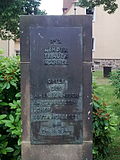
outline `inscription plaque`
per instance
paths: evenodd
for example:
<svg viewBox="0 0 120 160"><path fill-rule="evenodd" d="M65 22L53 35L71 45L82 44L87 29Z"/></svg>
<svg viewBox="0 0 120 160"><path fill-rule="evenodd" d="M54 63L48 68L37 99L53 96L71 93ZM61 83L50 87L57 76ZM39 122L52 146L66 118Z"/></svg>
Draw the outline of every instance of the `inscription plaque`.
<svg viewBox="0 0 120 160"><path fill-rule="evenodd" d="M82 116L83 106L82 101L83 97L82 90L82 53L83 55L82 46L82 27L43 27L31 27L30 30L30 87L30 105L31 113L30 111L31 127L31 144L79 144L83 143L83 127Z"/></svg>

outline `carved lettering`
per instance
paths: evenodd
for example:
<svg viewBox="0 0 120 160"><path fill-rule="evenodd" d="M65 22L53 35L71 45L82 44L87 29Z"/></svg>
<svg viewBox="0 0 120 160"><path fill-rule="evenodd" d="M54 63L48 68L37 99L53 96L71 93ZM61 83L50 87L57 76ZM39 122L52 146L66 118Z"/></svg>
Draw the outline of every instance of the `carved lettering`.
<svg viewBox="0 0 120 160"><path fill-rule="evenodd" d="M45 65L68 65L68 61L65 59L45 59L44 62Z"/></svg>
<svg viewBox="0 0 120 160"><path fill-rule="evenodd" d="M52 46L53 47L49 47L44 50L44 53L68 53L68 49L64 47Z"/></svg>
<svg viewBox="0 0 120 160"><path fill-rule="evenodd" d="M33 113L31 117L32 121L36 122L34 121L41 121L56 120L69 120L74 121L72 120L77 121L81 120L80 114L62 114L48 113L35 113L34 115Z"/></svg>
<svg viewBox="0 0 120 160"><path fill-rule="evenodd" d="M69 136L73 134L73 126L68 126L70 127L50 127L52 128L48 127L42 127L40 130L40 135L45 136L64 136L62 135L66 136L64 135L68 136L69 134Z"/></svg>
<svg viewBox="0 0 120 160"><path fill-rule="evenodd" d="M48 113L46 112L50 113L52 111L51 107L42 107L34 105L36 106L32 109L33 113L37 114L42 113Z"/></svg>
<svg viewBox="0 0 120 160"><path fill-rule="evenodd" d="M47 83L50 84L61 84L65 83L65 79L59 79L61 78L57 79L48 79Z"/></svg>
<svg viewBox="0 0 120 160"><path fill-rule="evenodd" d="M30 126L31 130L30 132L31 144L74 144L78 144L82 143L82 102L83 104L82 95L82 59L83 55L82 49L83 47L81 46L82 42L81 36L82 28L78 27L72 28L74 27L32 27L35 29L31 29L30 38L31 36L30 43L31 44L30 49L30 113ZM71 44L71 36L75 40ZM66 33L67 37L63 35Z"/></svg>
<svg viewBox="0 0 120 160"><path fill-rule="evenodd" d="M41 107L45 106L46 107L61 106L63 106L69 104L71 105L76 104L76 101L75 101L71 99L66 100L62 99L54 99L46 100L36 99L38 100L33 100L32 105L32 106L39 107L37 106Z"/></svg>
<svg viewBox="0 0 120 160"><path fill-rule="evenodd" d="M51 40L50 43L52 46L48 46L50 47L44 49L44 64L47 65L68 65L68 57L69 57L68 53L68 49L64 47L60 46L55 46L56 45L62 43L58 40ZM54 44L54 47L53 45Z"/></svg>
<svg viewBox="0 0 120 160"><path fill-rule="evenodd" d="M60 59L58 60L63 59L67 59L68 58L68 54L60 53L44 53L44 58L49 60L50 59Z"/></svg>
<svg viewBox="0 0 120 160"><path fill-rule="evenodd" d="M61 40L57 39L52 39L51 41L50 39L50 44L53 45L58 45L62 44Z"/></svg>

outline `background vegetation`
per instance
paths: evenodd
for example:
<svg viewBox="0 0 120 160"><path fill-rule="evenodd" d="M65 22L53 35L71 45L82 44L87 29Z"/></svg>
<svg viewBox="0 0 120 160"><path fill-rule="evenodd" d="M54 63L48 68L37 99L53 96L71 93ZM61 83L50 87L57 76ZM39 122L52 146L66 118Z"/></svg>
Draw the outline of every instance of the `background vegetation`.
<svg viewBox="0 0 120 160"><path fill-rule="evenodd" d="M102 77L101 72L94 72L95 82L93 88L93 134L94 146L93 150L94 158L96 160L114 160L117 156L117 160L119 160L120 154L119 149L120 151L120 129L119 131L120 124L117 122L120 122L120 100L118 96L116 96L116 89L114 81L115 75L119 73L114 71L114 76L112 76L111 81ZM8 159L11 160L20 160L21 148L20 150L21 144L21 115L20 92L20 78L19 57L15 57L11 58L1 56L0 59L0 160L4 160ZM108 155L111 156L107 159ZM118 84L117 87L118 90ZM111 84L112 81L112 86Z"/></svg>
<svg viewBox="0 0 120 160"><path fill-rule="evenodd" d="M19 61L19 57L10 58L1 56L0 59L0 160L18 160L20 159L20 155L21 133L21 114L20 95L20 76Z"/></svg>
<svg viewBox="0 0 120 160"><path fill-rule="evenodd" d="M103 160L103 158L106 160L119 160L120 158L120 113L120 71L116 71L111 77L111 81L102 77L101 72L95 72L94 75L96 83L93 87L94 92L93 93L93 125L94 145L93 152L95 160ZM19 57L10 58L4 57L0 57L0 160L20 160L21 132L21 116L20 93L20 76L19 61ZM28 15L47 14L43 11L39 10L41 0L2 0L0 3L0 38L5 39L15 39L19 38L19 21L20 15ZM95 8L93 7L102 5L105 11L109 13L114 13L118 6L115 0L79 0L79 3L75 4L82 7ZM2 53L2 50L0 50L0 53ZM107 156L109 153L109 157Z"/></svg>
<svg viewBox="0 0 120 160"><path fill-rule="evenodd" d="M95 8L93 7L102 5L105 11L106 11L110 14L115 12L118 7L118 5L116 1L117 0L78 0L80 1L76 4L79 5L81 7Z"/></svg>
<svg viewBox="0 0 120 160"><path fill-rule="evenodd" d="M106 103L106 108L112 119L111 118L112 125L115 127L111 128L109 134L111 138L111 143L107 146L108 154L104 159L105 160L120 160L120 97L119 99L115 92L116 87L114 86L118 86L118 84L120 85L120 76L118 76L118 72L120 72L117 70L112 72L112 75L109 80L109 78L103 78L103 74L102 71L97 71L93 73L94 80L97 84L96 92L100 97L100 99ZM117 80L115 81L119 82L117 83L114 85L112 85L114 81L114 77L116 79L117 77ZM103 158L100 158L100 154L98 157L98 160L103 160ZM120 86L119 85L119 87L120 90ZM118 90L118 87L117 88Z"/></svg>
<svg viewBox="0 0 120 160"><path fill-rule="evenodd" d="M40 4L41 4L41 0L4 0L0 1L0 38L3 39L15 39L19 38L20 34L19 36L20 29L19 31L19 23L20 15L39 15L46 14L45 11L41 11L39 8Z"/></svg>
<svg viewBox="0 0 120 160"><path fill-rule="evenodd" d="M46 14L45 11L41 11L39 8L40 4L41 4L41 0L1 0L0 3L0 38L3 39L15 39L19 38L19 31L20 33L19 27L19 23L20 15L41 15ZM110 14L115 12L118 7L116 0L79 0L79 2L75 3L78 6L82 7L86 7L92 9L96 6L98 6L102 5L105 11L106 11Z"/></svg>

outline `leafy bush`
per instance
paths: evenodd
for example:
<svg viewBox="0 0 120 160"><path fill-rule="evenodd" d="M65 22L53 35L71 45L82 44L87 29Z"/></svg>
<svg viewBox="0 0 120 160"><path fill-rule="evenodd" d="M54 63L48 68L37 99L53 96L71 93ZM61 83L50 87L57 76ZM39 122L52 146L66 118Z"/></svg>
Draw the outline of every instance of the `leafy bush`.
<svg viewBox="0 0 120 160"><path fill-rule="evenodd" d="M19 160L20 158L20 148L21 128L21 122L20 118L21 113L20 100L20 74L19 61L19 57L7 58L9 57L2 57L1 55L0 60L0 160Z"/></svg>
<svg viewBox="0 0 120 160"><path fill-rule="evenodd" d="M19 61L19 57L8 58L6 57L0 57L0 160L20 160L21 134L21 114L20 95L20 74ZM100 156L103 159L104 156L107 155L108 151L108 147L111 142L112 138L112 131L114 131L117 124L117 117L113 114L110 106L107 106L99 97L97 92L96 94L96 87L94 84L93 105L93 135L94 147L93 151L94 157L95 160L100 160Z"/></svg>
<svg viewBox="0 0 120 160"><path fill-rule="evenodd" d="M112 73L110 77L112 85L114 86L115 90L115 96L116 94L117 98L120 98L120 69L116 70L118 71Z"/></svg>
<svg viewBox="0 0 120 160"><path fill-rule="evenodd" d="M118 118L113 112L111 108L111 106L109 106L104 102L101 99L96 91L96 85L94 85L93 105L93 155L95 160L103 160L103 158L107 156L109 152L109 146L111 143L113 139L112 133L116 131L117 127L117 118Z"/></svg>
<svg viewBox="0 0 120 160"><path fill-rule="evenodd" d="M118 71L112 73L110 77L111 82L113 87L114 87L114 92L116 97L116 101L113 102L114 106L114 111L118 117L118 123L119 121L118 127L120 130L120 69L116 70Z"/></svg>

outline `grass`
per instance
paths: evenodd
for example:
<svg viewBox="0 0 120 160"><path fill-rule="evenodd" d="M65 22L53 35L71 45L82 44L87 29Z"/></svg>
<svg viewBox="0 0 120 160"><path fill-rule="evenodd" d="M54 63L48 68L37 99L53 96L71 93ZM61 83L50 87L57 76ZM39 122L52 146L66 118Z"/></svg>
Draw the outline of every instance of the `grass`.
<svg viewBox="0 0 120 160"><path fill-rule="evenodd" d="M102 71L96 71L98 72L94 72L93 75L93 81L95 81L96 82L98 86L97 91L99 95L100 93L101 98L106 102L108 103L106 104L111 104L115 99L116 101L116 97L112 95L114 95L114 87L110 84L110 80L108 78L104 78L102 75Z"/></svg>
<svg viewBox="0 0 120 160"><path fill-rule="evenodd" d="M93 81L95 81L98 86L97 91L99 95L100 95L102 100L106 102L107 104L111 106L112 110L115 114L116 115L118 116L118 120L120 124L120 99L117 99L114 94L114 88L111 84L109 79L108 78L104 78L102 72L103 71L97 71L93 73ZM113 136L114 136L114 140L110 147L110 152L109 157L108 157L103 160L120 160L120 128L119 128L120 126L118 126L118 128L116 132L115 132Z"/></svg>

